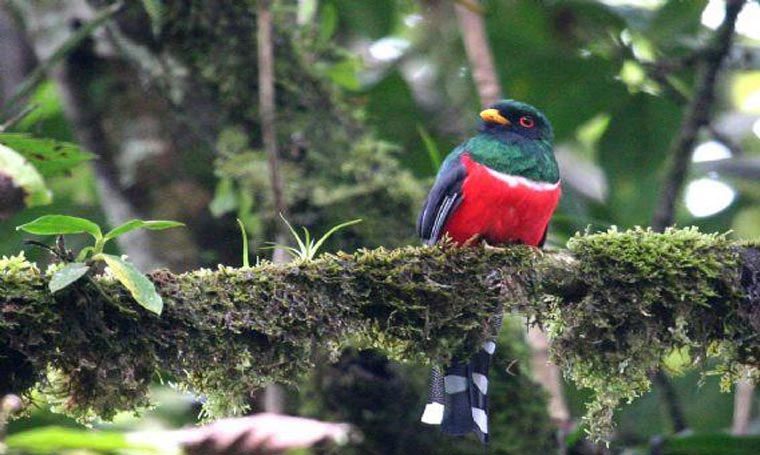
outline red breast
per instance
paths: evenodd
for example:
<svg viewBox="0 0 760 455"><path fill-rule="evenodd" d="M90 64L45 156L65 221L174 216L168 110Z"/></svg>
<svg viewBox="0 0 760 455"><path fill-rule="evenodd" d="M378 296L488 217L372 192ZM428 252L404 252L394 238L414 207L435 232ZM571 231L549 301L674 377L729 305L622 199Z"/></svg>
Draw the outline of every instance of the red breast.
<svg viewBox="0 0 760 455"><path fill-rule="evenodd" d="M500 173L474 161L469 155L465 154L461 159L467 171L462 188L463 200L446 224L445 230L454 241L462 243L477 235L494 245L517 242L537 246L540 242L561 195L560 183L537 182L523 177Z"/></svg>

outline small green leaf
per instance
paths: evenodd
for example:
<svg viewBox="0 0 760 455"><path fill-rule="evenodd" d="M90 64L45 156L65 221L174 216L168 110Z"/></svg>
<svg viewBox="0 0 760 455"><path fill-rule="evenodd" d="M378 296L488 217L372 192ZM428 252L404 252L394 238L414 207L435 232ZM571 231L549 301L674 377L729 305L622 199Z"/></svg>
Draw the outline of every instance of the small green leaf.
<svg viewBox="0 0 760 455"><path fill-rule="evenodd" d="M104 260L117 280L129 290L133 298L144 308L158 315L162 313L163 303L162 298L156 291L154 284L132 264L116 256L105 254L98 254L95 258Z"/></svg>
<svg viewBox="0 0 760 455"><path fill-rule="evenodd" d="M250 268L249 257L249 252L248 239L245 227L242 221L238 217L237 221L241 231L242 241L243 245L243 249L242 264L243 268Z"/></svg>
<svg viewBox="0 0 760 455"><path fill-rule="evenodd" d="M283 249L296 259L304 261L312 260L314 258L324 242L332 235L339 230L351 225L356 224L363 220L357 219L342 223L333 227L320 238L317 240L316 238L312 239L309 230L302 226L304 234L302 239L297 232L284 216L280 214L281 219L285 222L287 226L298 245L297 248L270 242L266 242L272 245L272 248L279 248Z"/></svg>
<svg viewBox="0 0 760 455"><path fill-rule="evenodd" d="M12 186L20 190L19 201L23 200L23 204L27 207L49 204L52 200L52 196L38 170L25 158L14 150L5 146L0 143L0 178L5 179L9 179Z"/></svg>
<svg viewBox="0 0 760 455"><path fill-rule="evenodd" d="M87 273L90 267L83 263L78 262L74 262L65 265L65 266L54 273L49 283L49 288L52 293L54 293L66 287L75 282Z"/></svg>
<svg viewBox="0 0 760 455"><path fill-rule="evenodd" d="M133 230L143 228L151 230L162 230L171 228L184 226L184 224L179 222L166 220L152 220L146 221L137 219L133 219L124 223L105 234L104 239L109 240L115 238Z"/></svg>
<svg viewBox="0 0 760 455"><path fill-rule="evenodd" d="M437 144L435 142L422 124L418 124L417 127L419 134L422 139L429 156L433 172L437 172L440 167L442 161L441 158L441 154Z"/></svg>
<svg viewBox="0 0 760 455"><path fill-rule="evenodd" d="M76 257L76 261L84 261L90 253L94 252L95 249L94 246L87 246L80 250Z"/></svg>
<svg viewBox="0 0 760 455"><path fill-rule="evenodd" d="M329 230L318 240L314 246L313 251L314 255L320 248L324 242L336 232L344 228L352 225L357 224L363 221L362 219L355 219L350 221L339 224L333 227Z"/></svg>
<svg viewBox="0 0 760 455"><path fill-rule="evenodd" d="M292 235L298 244L298 250L303 251L301 252L306 252L307 250L306 246L296 231L285 217L280 212L279 217L285 222Z"/></svg>
<svg viewBox="0 0 760 455"><path fill-rule="evenodd" d="M29 233L37 235L60 235L67 234L88 233L96 239L102 239L102 233L98 225L88 220L83 218L61 215L45 215L25 224L16 227L16 230L22 230Z"/></svg>

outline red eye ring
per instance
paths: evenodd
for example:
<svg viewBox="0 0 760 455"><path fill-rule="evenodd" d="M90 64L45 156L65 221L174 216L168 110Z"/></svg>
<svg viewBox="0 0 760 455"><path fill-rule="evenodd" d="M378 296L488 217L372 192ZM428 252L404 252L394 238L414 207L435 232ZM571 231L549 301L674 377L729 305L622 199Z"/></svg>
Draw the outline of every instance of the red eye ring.
<svg viewBox="0 0 760 455"><path fill-rule="evenodd" d="M533 118L529 116L523 116L519 118L519 123L522 127L527 128L532 128L535 126L535 122Z"/></svg>

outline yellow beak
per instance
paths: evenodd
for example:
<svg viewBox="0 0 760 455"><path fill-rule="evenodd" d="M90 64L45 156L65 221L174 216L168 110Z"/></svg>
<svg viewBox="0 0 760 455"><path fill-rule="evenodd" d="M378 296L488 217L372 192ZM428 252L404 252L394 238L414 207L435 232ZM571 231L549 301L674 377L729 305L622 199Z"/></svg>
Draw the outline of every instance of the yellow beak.
<svg viewBox="0 0 760 455"><path fill-rule="evenodd" d="M497 109L490 108L492 109L487 109L480 112L480 117L486 122L492 123L496 123L502 125L509 125L512 123L508 119L501 115Z"/></svg>

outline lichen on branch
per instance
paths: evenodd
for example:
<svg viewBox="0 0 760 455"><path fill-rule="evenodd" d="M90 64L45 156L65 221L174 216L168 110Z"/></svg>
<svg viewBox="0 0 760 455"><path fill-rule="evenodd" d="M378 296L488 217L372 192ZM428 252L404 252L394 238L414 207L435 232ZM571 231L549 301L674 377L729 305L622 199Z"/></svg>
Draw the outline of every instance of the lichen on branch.
<svg viewBox="0 0 760 455"><path fill-rule="evenodd" d="M588 418L593 435L600 436L610 428L612 412L622 399L631 399L649 389L647 373L674 349L688 349L694 360L717 354L721 370L730 374L741 366L760 367L760 344L758 340L758 263L756 246L739 244L719 235L706 235L691 229L656 232L637 230L575 236L567 251L543 252L526 246L461 248L451 245L367 250L323 256L314 261L277 265L266 262L256 267L243 269L221 266L216 270L199 270L178 275L162 270L149 274L166 305L160 318L138 307L125 289L106 273L52 295L47 290L48 275L20 256L0 260L0 370L13 372L2 376L0 392L25 393L35 386L60 399L60 407L77 417L111 417L116 411L146 406L148 386L157 375L206 396L205 409L213 416L241 411L250 393L268 382L293 382L312 367L316 345L334 355L344 346L375 347L396 360L444 363L472 352L488 333L488 319L501 312L517 312L548 328L553 338L553 359L576 383L594 390Z"/></svg>

